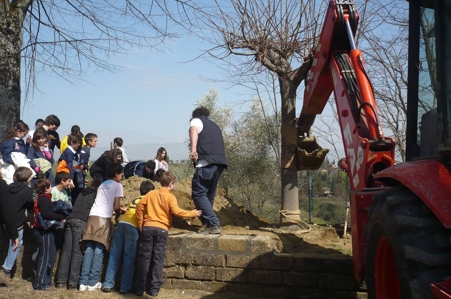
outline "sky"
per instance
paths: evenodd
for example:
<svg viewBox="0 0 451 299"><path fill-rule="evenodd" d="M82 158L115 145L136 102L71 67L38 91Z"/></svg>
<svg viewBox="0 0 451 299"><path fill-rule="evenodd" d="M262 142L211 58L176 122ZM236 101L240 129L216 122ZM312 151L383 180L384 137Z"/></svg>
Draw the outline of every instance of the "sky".
<svg viewBox="0 0 451 299"><path fill-rule="evenodd" d="M184 143L188 138L189 119L197 100L207 93L212 87L218 90L220 95L218 106L226 104L235 108L234 112L237 114L247 109L247 103L256 95L241 87L230 87L230 84L212 82L204 78L222 79L221 70L215 63L219 62L195 58L212 45L201 44L201 40L194 37L183 36L169 42L166 47L151 51L147 49L130 49L126 55L117 55L110 59L112 64L119 65L122 69L116 73L106 71L88 72L84 78L86 82L67 82L49 71L38 73L37 88L27 102L23 102L21 108L21 117L32 129L37 118L45 119L50 113L58 116L61 122L58 132L62 137L70 133L71 125L79 125L83 133L96 133L98 137L98 146L108 146L115 137L123 137L124 145L153 144ZM61 21L66 25L78 26L79 20L73 19L65 20ZM25 93L25 81L22 79L22 92ZM49 40L53 40L53 33L50 33ZM83 23L83 31L89 25ZM22 66L22 76L26 72ZM23 93L22 100L26 99Z"/></svg>
<svg viewBox="0 0 451 299"><path fill-rule="evenodd" d="M118 55L111 58L111 62L123 68L114 74L107 71L88 72L84 78L86 82L68 82L49 72L41 73L38 79L38 89L27 103L22 103L21 117L32 129L37 118L44 118L51 113L60 117L61 125L58 131L62 137L70 133L71 125L79 125L83 133L97 133L99 147L107 147L115 137L123 137L125 146L145 144L159 144L163 146L174 143L182 143L187 141L190 115L195 106L196 101L208 92L210 88L215 88L220 94L218 105L226 103L235 108L235 113L245 110L248 105L239 105L251 100L253 96L250 91L239 87L231 87L227 84L208 81L202 78L221 78L221 69L213 63L202 59L192 60L201 54L201 50L209 47L194 38L183 37L170 42L167 48L151 51L147 49L130 49L127 55ZM302 92L298 91L297 114L298 115L302 106ZM22 91L25 85L22 79Z"/></svg>
<svg viewBox="0 0 451 299"><path fill-rule="evenodd" d="M209 82L202 78L216 76L219 71L215 65L201 60L185 63L200 54L198 41L183 39L173 43L168 51L131 50L130 54L115 57L112 62L122 67L121 71L114 73L105 71L86 74L85 82L68 82L51 73L47 73L38 78L39 91L35 91L34 97L27 103L22 103L22 119L32 128L37 118L44 118L51 113L57 115L62 122L58 131L61 136L69 135L71 126L77 124L84 134L91 132L98 134L98 146L106 146L116 137L123 137L124 145L152 143L179 143L187 140L190 115L195 106L196 100L200 98L213 87L220 92L220 103L240 102L239 90L231 90L224 84ZM250 96L245 96L245 100L249 100Z"/></svg>

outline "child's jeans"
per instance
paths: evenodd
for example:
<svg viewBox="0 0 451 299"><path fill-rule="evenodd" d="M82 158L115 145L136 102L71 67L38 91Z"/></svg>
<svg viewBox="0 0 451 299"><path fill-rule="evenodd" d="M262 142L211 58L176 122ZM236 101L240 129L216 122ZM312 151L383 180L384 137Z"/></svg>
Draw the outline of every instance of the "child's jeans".
<svg viewBox="0 0 451 299"><path fill-rule="evenodd" d="M86 221L74 218L66 221L65 228L63 249L61 253L57 270L56 281L57 284L64 284L68 283L69 286L77 286L80 274L81 267L83 259L83 254L80 246L80 242Z"/></svg>
<svg viewBox="0 0 451 299"><path fill-rule="evenodd" d="M9 241L8 252L7 256L3 265L4 270L11 270L15 263L18 255L22 247L23 243L23 228L21 228L18 232L18 236L19 244L16 250L15 251L11 250L14 248L11 245L10 239Z"/></svg>
<svg viewBox="0 0 451 299"><path fill-rule="evenodd" d="M97 242L93 241L87 241L85 253L83 258L82 267L79 281L80 285L95 286L99 280L100 272L103 260L105 247L102 243Z"/></svg>
<svg viewBox="0 0 451 299"><path fill-rule="evenodd" d="M108 288L114 288L115 282L115 276L119 268L119 266L123 253L123 264L121 276L121 282L120 291L130 291L133 285L134 267L139 235L139 231L137 228L130 224L119 222L113 236L110 251L110 256L106 273L105 280L103 287Z"/></svg>

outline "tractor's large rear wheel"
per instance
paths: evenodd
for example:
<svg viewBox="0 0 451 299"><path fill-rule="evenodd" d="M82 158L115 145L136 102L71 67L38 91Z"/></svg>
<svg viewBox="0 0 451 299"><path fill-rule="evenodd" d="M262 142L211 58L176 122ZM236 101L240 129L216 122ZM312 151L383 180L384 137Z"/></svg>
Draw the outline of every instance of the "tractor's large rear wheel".
<svg viewBox="0 0 451 299"><path fill-rule="evenodd" d="M446 277L451 277L451 245L450 240L451 230L445 229L438 219L426 205L410 190L403 186L389 189L374 196L372 205L369 210L368 240L366 254L368 295L370 299L419 299L436 298L431 295L430 286L431 282L440 282Z"/></svg>

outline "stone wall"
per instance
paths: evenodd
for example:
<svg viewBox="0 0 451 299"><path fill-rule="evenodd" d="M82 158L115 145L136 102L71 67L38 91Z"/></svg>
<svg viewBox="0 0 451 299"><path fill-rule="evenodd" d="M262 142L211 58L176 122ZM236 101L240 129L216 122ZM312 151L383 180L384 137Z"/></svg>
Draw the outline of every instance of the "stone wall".
<svg viewBox="0 0 451 299"><path fill-rule="evenodd" d="M351 257L340 254L278 254L273 251L275 247L270 236L205 235L189 234L170 235L168 243L166 266L164 270L165 288L182 289L195 289L213 292L223 291L248 294L272 298L306 298L310 299L341 298L366 298L366 293L360 290L358 282L353 278L353 266Z"/></svg>
<svg viewBox="0 0 451 299"><path fill-rule="evenodd" d="M168 241L167 257L164 272L165 281L163 288L186 290L193 289L214 292L226 292L248 294L269 298L344 299L366 298L366 293L359 289L358 283L353 276L352 257L340 254L314 254L308 253L286 254L277 254L274 250L275 246L269 236L209 235L200 235L192 233L170 235ZM33 278L31 255L37 247L31 233L32 229L27 228L24 235L24 247L19 256L15 276L25 279ZM3 263L7 249L5 241L0 241L0 262Z"/></svg>

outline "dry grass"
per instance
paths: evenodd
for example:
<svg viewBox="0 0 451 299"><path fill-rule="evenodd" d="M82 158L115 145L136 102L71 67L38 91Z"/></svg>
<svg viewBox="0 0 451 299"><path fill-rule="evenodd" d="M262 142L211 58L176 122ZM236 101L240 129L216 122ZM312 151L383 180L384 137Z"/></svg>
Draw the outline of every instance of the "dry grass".
<svg viewBox="0 0 451 299"><path fill-rule="evenodd" d="M34 291L30 282L15 277L8 287L0 287L0 298L17 299L25 298L28 299L55 299L76 298L91 299L113 299L136 298L154 298L144 294L144 297L139 297L132 294L128 295L122 295L117 292L104 293L99 290L91 292L87 291L83 292L77 291L70 291L63 289L56 289L49 291ZM193 290L177 290L161 289L158 299L202 299L252 299L260 299L255 297L249 297L249 295L240 295L228 293L217 293L217 294Z"/></svg>

